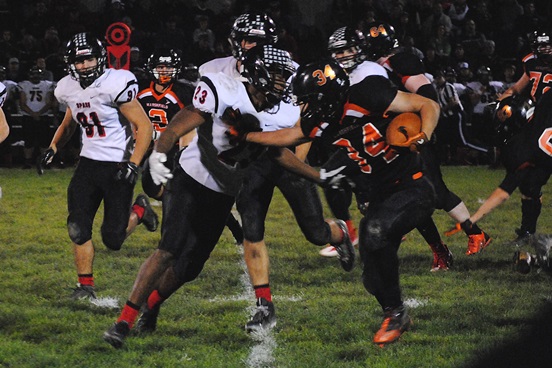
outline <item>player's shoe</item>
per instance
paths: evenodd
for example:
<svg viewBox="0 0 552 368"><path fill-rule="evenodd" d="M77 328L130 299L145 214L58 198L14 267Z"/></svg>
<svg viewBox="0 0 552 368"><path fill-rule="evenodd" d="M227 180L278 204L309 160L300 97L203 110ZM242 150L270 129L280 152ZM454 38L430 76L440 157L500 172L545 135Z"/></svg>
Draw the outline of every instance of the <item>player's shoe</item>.
<svg viewBox="0 0 552 368"><path fill-rule="evenodd" d="M524 274L528 274L531 270L531 266L536 266L536 257L527 252L523 251L516 251L513 258L514 265L514 269L518 272Z"/></svg>
<svg viewBox="0 0 552 368"><path fill-rule="evenodd" d="M71 298L75 300L88 299L95 299L97 298L93 286L86 285L82 285L79 283L77 283L77 287L72 291Z"/></svg>
<svg viewBox="0 0 552 368"><path fill-rule="evenodd" d="M151 206L147 196L143 194L139 194L136 198L134 205L137 205L141 207L145 210L142 218L139 223L143 223L148 231L153 232L157 230L159 223L158 215L155 212Z"/></svg>
<svg viewBox="0 0 552 368"><path fill-rule="evenodd" d="M468 247L465 254L469 256L470 255L476 254L480 252L489 245L492 239L489 235L484 232L479 233L481 234L468 235Z"/></svg>
<svg viewBox="0 0 552 368"><path fill-rule="evenodd" d="M341 220L335 220L336 224L340 227L343 233L343 238L341 244L333 244L338 254L338 258L341 264L342 268L346 271L351 271L354 266L355 258L355 250L350 238L349 233L347 226L345 222Z"/></svg>
<svg viewBox="0 0 552 368"><path fill-rule="evenodd" d="M443 270L446 271L452 266L453 262L453 255L445 244L441 243L442 244L430 245L433 253L434 258L432 264L431 272L435 272Z"/></svg>
<svg viewBox="0 0 552 368"><path fill-rule="evenodd" d="M404 306L393 309L384 309L384 319L380 329L376 333L372 341L382 347L397 340L411 325L411 320Z"/></svg>
<svg viewBox="0 0 552 368"><path fill-rule="evenodd" d="M103 333L103 339L110 344L115 348L119 348L123 346L124 340L128 335L130 331L130 327L126 321L121 321L113 324L108 330Z"/></svg>
<svg viewBox="0 0 552 368"><path fill-rule="evenodd" d="M160 304L151 309L147 308L147 306L144 307L142 313L137 322L135 326L135 330L139 333L150 333L156 331L157 319L159 314L160 308Z"/></svg>
<svg viewBox="0 0 552 368"><path fill-rule="evenodd" d="M324 257L337 257L338 253L335 247L336 246L329 245L319 251L319 254ZM358 244L359 240L358 238L357 229L353 226L351 226L347 225L352 244L356 248L358 248Z"/></svg>
<svg viewBox="0 0 552 368"><path fill-rule="evenodd" d="M518 228L514 230L517 236L515 240L516 243L529 243L532 238L534 234L533 234L528 231Z"/></svg>
<svg viewBox="0 0 552 368"><path fill-rule="evenodd" d="M258 298L256 304L256 308L255 313L251 319L251 320L246 323L245 328L246 332L258 332L262 330L267 330L273 328L276 324L276 317L274 305L273 303L268 301L264 298Z"/></svg>

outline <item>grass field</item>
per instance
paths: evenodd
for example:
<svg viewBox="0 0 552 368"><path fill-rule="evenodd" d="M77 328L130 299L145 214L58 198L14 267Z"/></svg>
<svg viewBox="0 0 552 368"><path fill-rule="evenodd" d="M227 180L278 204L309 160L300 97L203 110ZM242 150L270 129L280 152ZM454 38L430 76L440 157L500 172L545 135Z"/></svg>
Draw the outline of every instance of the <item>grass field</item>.
<svg viewBox="0 0 552 368"><path fill-rule="evenodd" d="M119 252L110 251L100 244L99 229L101 211L97 219L94 233L97 249L95 265L96 290L102 305L71 301L68 297L76 281L70 244L66 229L66 188L73 170L50 170L41 178L32 170L0 169L0 183L3 193L0 203L0 367L414 367L552 367L552 283L548 273L517 274L512 269L514 229L520 224L519 193L479 224L495 238L485 252L469 257L464 255L467 239L461 234L445 239L455 257L454 268L447 272L430 273L431 251L417 233L411 233L401 247L401 283L414 325L398 342L381 349L370 341L381 323L381 312L377 303L362 287L360 263L349 273L342 271L336 259L325 259L318 255L319 248L305 241L280 193L276 192L268 218L266 235L271 257L271 283L278 319L276 330L264 336L248 336L243 329L254 304L254 298L245 272L240 249L226 230L200 277L180 290L163 305L156 333L145 336L130 335L122 349L116 350L102 340L102 334L118 316L119 308L110 308L109 304L123 305L130 291L139 266L158 244L159 232L149 233L142 226L134 232ZM443 171L450 187L462 197L470 209L475 210L501 180L504 171L477 167L444 167ZM552 233L549 189L545 188L543 211L539 223L540 233ZM448 229L454 222L439 210L434 217L441 231Z"/></svg>

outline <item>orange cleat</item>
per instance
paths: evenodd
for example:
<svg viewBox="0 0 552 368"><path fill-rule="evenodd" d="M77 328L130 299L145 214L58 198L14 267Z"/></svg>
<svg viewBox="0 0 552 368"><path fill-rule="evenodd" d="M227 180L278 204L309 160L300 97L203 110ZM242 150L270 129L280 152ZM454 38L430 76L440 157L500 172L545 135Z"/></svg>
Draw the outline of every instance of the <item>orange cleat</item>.
<svg viewBox="0 0 552 368"><path fill-rule="evenodd" d="M380 329L376 333L373 339L374 343L382 347L399 339L403 332L405 332L410 326L412 322L404 306L393 309L386 309L384 312L384 319Z"/></svg>
<svg viewBox="0 0 552 368"><path fill-rule="evenodd" d="M468 238L468 246L467 250L465 254L469 256L470 255L476 254L480 252L489 245L492 239L489 235L483 232L479 234L469 235Z"/></svg>

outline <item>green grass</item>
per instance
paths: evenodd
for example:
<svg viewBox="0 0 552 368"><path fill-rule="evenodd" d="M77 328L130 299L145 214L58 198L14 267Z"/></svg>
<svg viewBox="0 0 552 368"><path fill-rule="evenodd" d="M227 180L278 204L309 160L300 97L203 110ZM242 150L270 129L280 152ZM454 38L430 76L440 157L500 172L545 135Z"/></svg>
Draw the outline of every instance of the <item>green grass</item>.
<svg viewBox="0 0 552 368"><path fill-rule="evenodd" d="M121 350L115 350L100 338L117 317L120 310L96 307L85 302L73 302L67 297L76 281L71 248L66 229L66 189L73 170L50 170L41 178L34 171L0 169L0 185L4 193L0 203L0 367L354 367L545 367L551 356L552 306L552 283L547 273L518 274L512 271L511 260L515 247L511 242L520 220L519 194L481 221L481 226L495 238L484 253L470 257L465 256L466 238L461 233L445 239L456 258L452 271L433 274L429 272L432 257L429 248L417 233L411 233L401 247L401 280L404 298L420 305L409 310L415 325L398 342L382 349L370 342L381 321L379 305L362 287L360 264L350 273L343 272L336 260L318 256L319 249L305 240L280 192L276 192L267 222L266 236L271 258L271 284L279 322L271 337L260 341L242 331L255 300L244 285L244 272L239 248L233 244L230 232L226 230L200 277L177 292L162 308L157 331L149 336L130 336ZM99 229L101 215L99 211L94 231L96 246L95 276L98 297L116 297L121 307L128 296L139 266L156 247L160 233L149 233L142 226L134 232L119 252L110 251L100 244ZM446 181L473 212L501 180L504 171L475 167L443 167ZM543 233L552 233L548 187L544 190L544 205L538 228ZM453 221L439 210L434 217L441 232L452 226Z"/></svg>

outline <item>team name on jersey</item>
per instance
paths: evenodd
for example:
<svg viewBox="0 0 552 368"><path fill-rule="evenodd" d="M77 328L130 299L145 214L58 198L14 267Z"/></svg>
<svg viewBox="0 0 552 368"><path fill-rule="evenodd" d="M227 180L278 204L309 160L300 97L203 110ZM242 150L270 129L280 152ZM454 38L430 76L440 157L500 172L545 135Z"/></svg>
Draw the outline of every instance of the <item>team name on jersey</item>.
<svg viewBox="0 0 552 368"><path fill-rule="evenodd" d="M88 108L90 108L91 107L90 102L77 102L76 105L77 109Z"/></svg>
<svg viewBox="0 0 552 368"><path fill-rule="evenodd" d="M149 107L158 108L167 109L168 107L168 105L166 104L160 103L146 102L146 106Z"/></svg>

